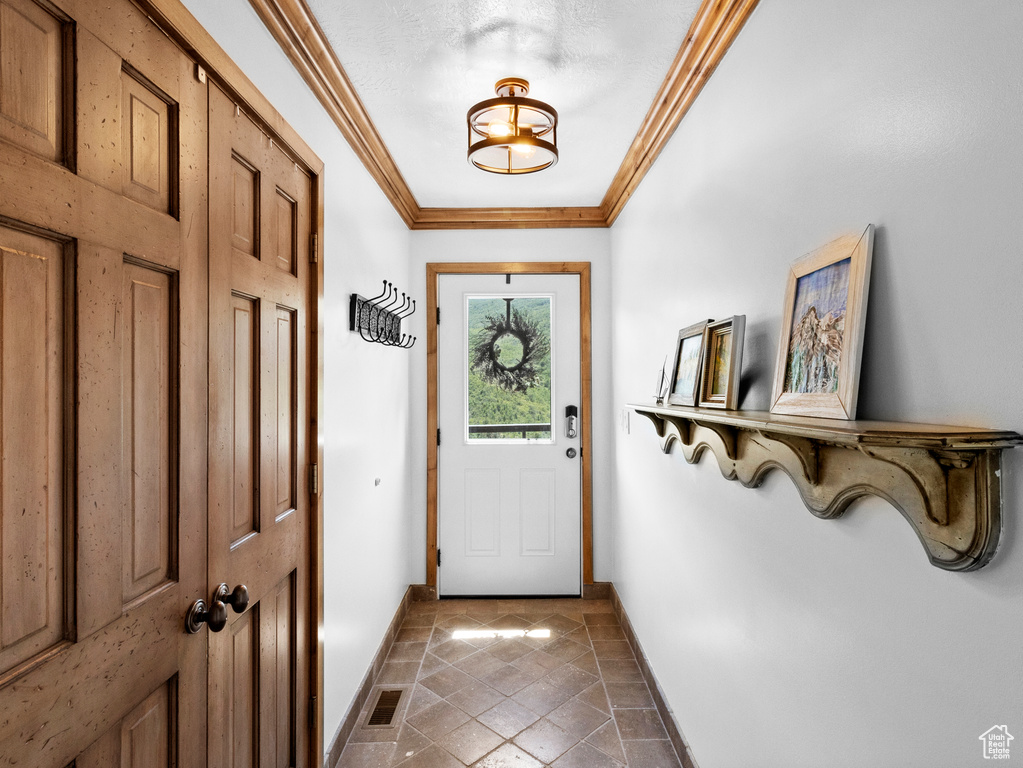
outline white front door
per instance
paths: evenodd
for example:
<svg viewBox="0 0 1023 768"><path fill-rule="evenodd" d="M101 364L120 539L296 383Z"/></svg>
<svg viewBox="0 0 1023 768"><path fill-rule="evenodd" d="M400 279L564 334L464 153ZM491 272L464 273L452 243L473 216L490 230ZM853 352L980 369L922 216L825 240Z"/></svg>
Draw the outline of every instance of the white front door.
<svg viewBox="0 0 1023 768"><path fill-rule="evenodd" d="M579 595L581 590L581 468L579 428L569 437L567 413L580 405L580 281L576 274L497 275L440 275L438 297L442 320L438 328L438 419L441 441L438 451L439 589L440 596L549 595Z"/></svg>

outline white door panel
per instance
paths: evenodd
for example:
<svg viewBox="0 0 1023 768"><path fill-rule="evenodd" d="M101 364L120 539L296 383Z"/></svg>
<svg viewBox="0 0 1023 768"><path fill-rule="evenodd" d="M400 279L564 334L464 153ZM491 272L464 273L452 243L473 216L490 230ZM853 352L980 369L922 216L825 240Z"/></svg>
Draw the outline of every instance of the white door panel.
<svg viewBox="0 0 1023 768"><path fill-rule="evenodd" d="M440 595L578 595L581 588L581 480L580 438L566 436L565 409L580 400L580 349L579 276L559 275L513 275L509 284L505 275L442 275L438 286L443 320L438 329L438 422L443 440L438 452L439 546L443 558L438 574ZM548 340L551 355L536 354ZM532 322L532 333L523 329Z"/></svg>

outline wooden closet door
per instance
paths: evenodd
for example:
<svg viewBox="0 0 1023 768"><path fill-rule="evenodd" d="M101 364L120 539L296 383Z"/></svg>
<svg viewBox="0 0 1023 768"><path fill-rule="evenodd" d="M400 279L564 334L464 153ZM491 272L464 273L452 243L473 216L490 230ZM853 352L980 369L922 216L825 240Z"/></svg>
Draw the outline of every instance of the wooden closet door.
<svg viewBox="0 0 1023 768"><path fill-rule="evenodd" d="M195 66L128 1L0 0L0 461L0 764L49 768L205 766L206 634L185 635L182 620L191 601L206 596L207 297L206 244L206 87L195 80Z"/></svg>
<svg viewBox="0 0 1023 768"><path fill-rule="evenodd" d="M242 614L231 612L226 631L210 637L210 724L210 766L285 768L307 764L310 704L308 639L310 543L310 510L307 480L309 451L311 332L308 310L312 307L309 256L312 209L312 180L266 132L218 88L210 86L210 478L210 589L221 583L247 586L250 603Z"/></svg>

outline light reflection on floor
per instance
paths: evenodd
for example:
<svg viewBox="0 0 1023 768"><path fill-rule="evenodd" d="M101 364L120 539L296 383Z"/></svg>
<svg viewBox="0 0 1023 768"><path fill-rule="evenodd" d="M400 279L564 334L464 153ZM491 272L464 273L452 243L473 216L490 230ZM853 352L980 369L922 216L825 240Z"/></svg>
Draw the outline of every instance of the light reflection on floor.
<svg viewBox="0 0 1023 768"><path fill-rule="evenodd" d="M451 634L453 639L464 639L497 638L507 639L528 637L529 638L551 638L551 630L539 628L526 630L518 629L475 629L471 630L459 629L453 630Z"/></svg>

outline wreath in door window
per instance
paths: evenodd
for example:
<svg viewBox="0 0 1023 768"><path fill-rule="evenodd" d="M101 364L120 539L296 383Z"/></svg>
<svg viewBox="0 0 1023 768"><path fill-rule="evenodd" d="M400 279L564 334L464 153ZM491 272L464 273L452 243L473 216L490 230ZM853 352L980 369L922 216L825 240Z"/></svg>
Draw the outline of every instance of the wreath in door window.
<svg viewBox="0 0 1023 768"><path fill-rule="evenodd" d="M486 315L483 327L476 333L471 345L471 368L485 381L509 391L525 392L537 382L540 372L537 368L537 363L545 358L550 349L549 339L542 329L541 321L527 316L511 306L513 299L506 299L506 313L504 317L497 315Z"/></svg>

